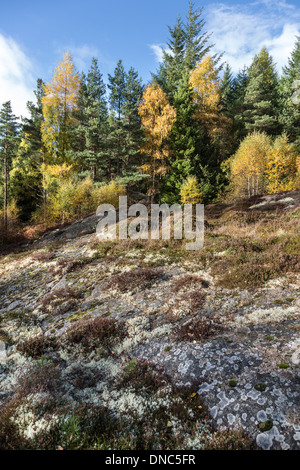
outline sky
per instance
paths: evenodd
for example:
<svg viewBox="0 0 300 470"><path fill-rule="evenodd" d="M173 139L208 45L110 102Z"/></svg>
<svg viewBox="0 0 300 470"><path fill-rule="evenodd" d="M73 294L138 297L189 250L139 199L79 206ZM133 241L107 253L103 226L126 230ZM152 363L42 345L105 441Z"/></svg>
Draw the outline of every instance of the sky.
<svg viewBox="0 0 300 470"><path fill-rule="evenodd" d="M132 65L139 73L145 84L151 79L151 73L156 71L169 38L168 27L174 25L178 16L184 18L188 10L188 0L25 0L0 0L0 104L11 99L14 114L27 116L26 101L35 99L33 91L36 87L36 78L41 78L46 82L50 80L54 70L66 50L70 50L78 71L88 71L92 57L97 57L104 80L107 83L107 74L112 74L119 58L127 71ZM280 73L294 47L296 36L300 36L300 0L260 0L251 2L234 0L218 2L203 0L194 0L195 7L204 9L202 15L205 22L205 31L210 34L214 52L224 52L223 60L228 62L236 74L244 65L249 66L254 56L264 45L272 55Z"/></svg>

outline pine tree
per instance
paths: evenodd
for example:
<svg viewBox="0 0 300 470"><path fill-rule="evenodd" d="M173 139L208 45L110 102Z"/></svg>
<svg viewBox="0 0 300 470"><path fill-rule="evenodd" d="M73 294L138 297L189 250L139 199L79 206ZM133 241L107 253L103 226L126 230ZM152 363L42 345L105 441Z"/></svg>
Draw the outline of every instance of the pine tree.
<svg viewBox="0 0 300 470"><path fill-rule="evenodd" d="M109 73L108 78L109 82L108 87L110 91L109 103L112 112L110 116L110 148L113 163L117 166L115 167L116 175L119 176L120 172L120 168L125 151L124 146L124 131L123 110L126 100L126 73L121 60L119 60L115 69L113 77Z"/></svg>
<svg viewBox="0 0 300 470"><path fill-rule="evenodd" d="M157 74L153 74L154 81L159 84L167 95L171 105L174 104L174 97L179 85L180 81L184 80L188 77L190 72L203 57L208 54L212 47L212 44L209 44L210 35L205 32L205 22L202 17L203 9L196 9L194 4L190 1L188 14L185 23L179 16L174 27L169 27L170 39L167 43L167 47L163 52L163 61L159 68Z"/></svg>
<svg viewBox="0 0 300 470"><path fill-rule="evenodd" d="M170 155L168 161L169 170L164 177L161 186L162 200L169 204L178 203L180 200L180 192L183 182L187 179L189 175L193 175L197 170L200 158L199 153L199 144L201 141L201 131L199 126L195 126L195 105L192 98L192 91L188 79L182 79L174 97L174 107L176 110L176 119L169 136Z"/></svg>
<svg viewBox="0 0 300 470"><path fill-rule="evenodd" d="M226 63L223 76L220 85L220 106L223 113L229 117L233 118L232 111L235 96L234 95L234 79L232 71L230 66Z"/></svg>
<svg viewBox="0 0 300 470"><path fill-rule="evenodd" d="M229 108L227 115L233 119L233 123L235 136L235 141L237 145L241 140L243 138L246 136L247 132L245 128L245 121L244 117L245 107L245 95L247 87L249 80L248 70L246 66L236 75L233 81L233 101L231 109Z"/></svg>
<svg viewBox="0 0 300 470"><path fill-rule="evenodd" d="M108 157L107 144L108 122L108 112L106 98L106 88L98 66L97 58L93 58L91 67L88 73L86 81L86 89L83 95L83 111L84 123L85 149L83 153L84 159L84 167L90 169L94 179L108 175Z"/></svg>
<svg viewBox="0 0 300 470"><path fill-rule="evenodd" d="M36 99L36 103L31 102L27 102L27 108L29 112L30 116L29 118L23 118L22 127L22 133L27 135L30 140L33 149L40 150L43 146L41 130L41 126L43 121L42 100L45 95L44 90L45 85L41 79L37 79L37 87L34 92Z"/></svg>
<svg viewBox="0 0 300 470"><path fill-rule="evenodd" d="M22 120L21 140L16 153L12 161L12 169L10 173L11 187L11 192L19 210L20 218L25 221L29 219L32 213L37 207L41 205L46 196L43 191L41 166L45 161L45 149L42 141L41 126L43 121L42 104L42 99L44 95L44 85L42 79L37 79L37 87L34 93L36 97L36 103L28 102L27 107L29 113L29 117Z"/></svg>
<svg viewBox="0 0 300 470"><path fill-rule="evenodd" d="M278 119L278 108L279 104L278 87L278 78L272 58L265 47L255 57L249 69L249 81L246 90L244 100L245 111L244 112L245 127L247 131L264 131L271 135L277 134L279 128Z"/></svg>
<svg viewBox="0 0 300 470"><path fill-rule="evenodd" d="M154 77L156 81L163 89L166 93L171 104L173 104L173 100L178 86L183 77L183 68L185 51L186 31L185 33L183 22L179 16L174 27L168 27L170 36L170 40L167 43L167 48L163 50L163 62L158 72Z"/></svg>
<svg viewBox="0 0 300 470"><path fill-rule="evenodd" d="M8 196L8 188L9 172L11 168L12 159L16 152L18 143L18 125L16 116L13 114L10 101L3 103L0 113L0 148L1 164L3 172L3 215L4 229L7 230L7 218Z"/></svg>
<svg viewBox="0 0 300 470"><path fill-rule="evenodd" d="M125 88L126 100L123 107L125 139L126 153L124 157L122 175L134 175L136 172L136 168L140 166L140 149L143 139L143 133L141 125L141 119L138 112L138 108L141 101L144 88L142 84L142 80L139 76L137 71L132 66L126 76L126 86Z"/></svg>
<svg viewBox="0 0 300 470"><path fill-rule="evenodd" d="M296 42L287 66L283 68L283 73L280 84L281 110L280 121L283 126L283 128L288 135L291 142L293 142L300 148L300 112L299 97L297 101L297 96L299 96L300 84L300 37L297 37Z"/></svg>
<svg viewBox="0 0 300 470"><path fill-rule="evenodd" d="M187 20L185 26L185 46L184 63L184 67L187 71L191 71L202 59L205 56L211 51L212 45L208 44L210 35L203 31L205 26L205 22L203 18L202 19L203 8L195 9L195 4L189 1L189 11L187 16Z"/></svg>

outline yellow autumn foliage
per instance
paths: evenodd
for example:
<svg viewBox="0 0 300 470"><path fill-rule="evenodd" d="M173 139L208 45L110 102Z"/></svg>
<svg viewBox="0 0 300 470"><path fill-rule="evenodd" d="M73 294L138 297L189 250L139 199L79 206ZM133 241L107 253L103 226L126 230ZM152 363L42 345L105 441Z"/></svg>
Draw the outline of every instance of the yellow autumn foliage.
<svg viewBox="0 0 300 470"><path fill-rule="evenodd" d="M156 177L165 174L167 170L166 160L169 155L169 149L166 140L176 119L176 111L168 102L167 96L157 84L150 84L144 91L141 103L139 107L139 112L144 130L145 141L141 148L141 153L148 155L148 161L142 166L142 170L152 176L152 186L149 193L153 196L155 192L155 187Z"/></svg>
<svg viewBox="0 0 300 470"><path fill-rule="evenodd" d="M283 134L275 139L273 146L267 156L266 166L267 188L268 192L272 193L294 190L299 186L300 164L300 156L294 145L288 142L287 134Z"/></svg>
<svg viewBox="0 0 300 470"><path fill-rule="evenodd" d="M181 203L184 204L200 204L202 201L201 191L196 177L194 176L189 176L186 181L182 184L180 193L181 199Z"/></svg>
<svg viewBox="0 0 300 470"><path fill-rule="evenodd" d="M266 167L267 156L271 150L272 140L266 133L261 133L256 131L247 136L241 143L238 150L230 159L231 180L234 191L237 195L248 195L248 197L259 194L265 190L265 180L264 176Z"/></svg>
<svg viewBox="0 0 300 470"><path fill-rule="evenodd" d="M221 82L218 76L218 72L213 61L209 56L205 56L201 62L197 64L190 74L190 84L193 90L193 97L198 109L198 114L207 113L215 113L217 112L220 99L220 86Z"/></svg>
<svg viewBox="0 0 300 470"><path fill-rule="evenodd" d="M63 153L67 150L69 145L68 128L70 121L71 112L77 109L78 98L81 80L79 75L76 71L70 54L68 51L64 54L63 61L59 63L54 72L52 80L44 86L44 90L45 94L42 99L43 111L44 120L41 127L42 135L42 139L49 156L56 157L59 153Z"/></svg>

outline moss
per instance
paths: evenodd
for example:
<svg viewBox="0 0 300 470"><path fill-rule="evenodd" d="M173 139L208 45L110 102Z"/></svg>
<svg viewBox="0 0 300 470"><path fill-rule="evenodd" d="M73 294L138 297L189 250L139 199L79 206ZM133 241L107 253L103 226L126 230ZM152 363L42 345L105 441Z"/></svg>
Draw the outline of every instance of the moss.
<svg viewBox="0 0 300 470"><path fill-rule="evenodd" d="M264 338L268 341L273 341L274 340L274 336L267 336Z"/></svg>
<svg viewBox="0 0 300 470"><path fill-rule="evenodd" d="M292 302L296 299L292 297L286 297L285 299L286 301L291 303Z"/></svg>
<svg viewBox="0 0 300 470"><path fill-rule="evenodd" d="M166 346L164 350L165 352L169 352L172 348L172 346Z"/></svg>
<svg viewBox="0 0 300 470"><path fill-rule="evenodd" d="M282 369L287 369L289 366L290 365L286 362L282 362L278 364L278 367Z"/></svg>
<svg viewBox="0 0 300 470"><path fill-rule="evenodd" d="M230 379L228 383L230 387L236 387L237 385L237 380L233 379Z"/></svg>
<svg viewBox="0 0 300 470"><path fill-rule="evenodd" d="M260 383L256 383L254 386L254 387L256 390L261 392L265 391L266 387L266 384L262 382L258 382Z"/></svg>
<svg viewBox="0 0 300 470"><path fill-rule="evenodd" d="M280 305L284 304L284 301L281 299L275 299L274 302L275 304Z"/></svg>
<svg viewBox="0 0 300 470"><path fill-rule="evenodd" d="M134 371L137 365L137 358L134 358L128 362L127 363L125 369L125 374L129 374Z"/></svg>
<svg viewBox="0 0 300 470"><path fill-rule="evenodd" d="M273 422L271 420L267 420L267 421L259 423L258 426L259 430L262 432L266 432L272 429L273 425Z"/></svg>

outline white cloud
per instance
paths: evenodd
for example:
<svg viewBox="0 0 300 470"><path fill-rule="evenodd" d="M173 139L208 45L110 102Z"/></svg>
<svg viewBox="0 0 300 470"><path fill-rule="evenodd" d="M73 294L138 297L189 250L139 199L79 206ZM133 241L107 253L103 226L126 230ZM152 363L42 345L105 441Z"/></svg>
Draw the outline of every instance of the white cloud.
<svg viewBox="0 0 300 470"><path fill-rule="evenodd" d="M149 46L150 48L153 52L155 56L157 62L161 63L163 59L163 52L164 48L160 45L156 44L153 44Z"/></svg>
<svg viewBox="0 0 300 470"><path fill-rule="evenodd" d="M299 31L300 31L299 25L295 24L285 24L282 33L278 36L270 40L265 41L265 45L273 57L275 62L280 71L284 65L287 65L287 59L294 47L295 41L295 37L300 35Z"/></svg>
<svg viewBox="0 0 300 470"><path fill-rule="evenodd" d="M153 44L149 46L152 50L156 58L156 61L160 63L163 61L163 55L164 51L170 55L173 55L173 53L169 47L165 45L159 44Z"/></svg>
<svg viewBox="0 0 300 470"><path fill-rule="evenodd" d="M70 51L74 61L78 70L85 70L90 67L92 58L94 57L98 57L98 50L95 48L88 45L83 45L81 46L66 48Z"/></svg>
<svg viewBox="0 0 300 470"><path fill-rule="evenodd" d="M210 5L207 12L207 21L206 25L208 32L213 31L212 40L215 44L214 50L218 52L224 52L223 60L229 63L235 73L246 65L250 65L255 54L259 52L261 48L265 46L272 55L280 73L283 65L287 64L288 57L293 49L297 35L300 35L300 16L299 12L295 10L294 6L284 1L279 1L261 0L250 4L238 4L230 6L221 3Z"/></svg>
<svg viewBox="0 0 300 470"><path fill-rule="evenodd" d="M26 106L27 101L34 101L35 97L33 91L35 87L35 81L33 77L33 64L20 47L12 38L6 37L0 34L0 105L7 101L11 101L14 114L26 116L28 113Z"/></svg>

